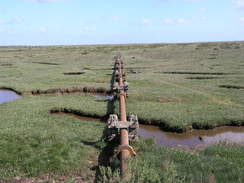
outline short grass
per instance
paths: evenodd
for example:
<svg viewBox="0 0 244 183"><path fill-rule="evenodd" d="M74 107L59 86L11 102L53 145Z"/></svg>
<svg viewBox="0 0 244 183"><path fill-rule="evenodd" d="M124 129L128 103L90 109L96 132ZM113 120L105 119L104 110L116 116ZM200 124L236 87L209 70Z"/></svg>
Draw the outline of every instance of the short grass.
<svg viewBox="0 0 244 183"><path fill-rule="evenodd" d="M97 166L97 158L99 154L99 150L91 146L89 146L84 142L100 142L103 135L104 124L96 122L82 122L75 118L57 115L53 115L49 114L49 109L58 104L59 98L61 102L63 100L58 97L49 97L43 96L37 97L27 96L10 103L2 104L0 108L1 120L0 129L0 180L5 179L7 180L16 177L34 177L48 174L69 176L70 174L86 176L90 179L95 177L95 172L90 170L93 166ZM76 98L72 98L62 102L71 104ZM76 100L80 97L77 95Z"/></svg>
<svg viewBox="0 0 244 183"><path fill-rule="evenodd" d="M119 50L123 55L126 67L128 81L130 85L127 112L135 112L142 122L157 124L168 130L180 132L194 128L211 128L216 126L230 124L243 125L244 119L244 95L242 89L226 88L218 87L222 85L244 86L244 42L238 42L226 43L163 44L141 45L123 45L35 47L0 47L0 87L12 88L21 92L39 89L60 88L72 86L80 86L110 87L110 83L114 56ZM89 115L103 116L111 112L113 107L108 101L97 98L93 95L75 94L66 94L64 95L45 95L37 96L25 95L20 99L0 106L0 179L13 179L18 176L29 177L36 177L47 174L67 175L80 174L86 176L90 180L95 178L95 172L93 167L98 165L97 159L102 150L91 144L101 144L105 125L101 123L83 122L68 116L52 115L48 112L52 109L73 109ZM243 182L243 146L235 146L221 145L210 147L199 153L156 147L152 142L142 141L134 145L138 151L138 157L131 160L129 168L130 182ZM101 167L101 182L109 178L105 175L112 175L114 180L118 174L112 172L107 168ZM87 72L81 75L63 75L64 72ZM214 79L189 79L189 77L214 77ZM115 112L119 109L115 103ZM220 76L215 73L222 73Z"/></svg>
<svg viewBox="0 0 244 183"><path fill-rule="evenodd" d="M51 47L0 47L0 86L11 87L19 91L28 91L38 89L58 88L81 85L86 86L104 87L109 88L113 63L113 57L119 51L122 53L126 67L128 80L130 85L128 104L128 112L133 112L137 113L140 119L144 119L145 122L154 122L162 125L162 127L172 130L182 131L194 128L210 128L221 125L230 124L243 124L244 120L244 112L243 114L244 100L243 89L225 88L218 87L222 85L244 86L244 65L243 61L244 53L244 42L235 42L227 43L222 43L169 44L131 45L71 46L67 47L63 46ZM87 73L80 75L65 75L62 73L73 72L81 72L83 71ZM214 77L214 79L188 79L193 76L197 78L200 77ZM95 105L93 113L100 109L100 105ZM86 108L79 106L82 111L86 111ZM182 72L195 74L176 74ZM131 71L136 71L139 73L135 74ZM220 75L213 75L217 73L223 73Z"/></svg>
<svg viewBox="0 0 244 183"><path fill-rule="evenodd" d="M210 147L200 152L187 152L180 150L163 147L157 148L149 139L133 145L138 149L138 157L131 159L128 168L128 177L126 182L143 182L158 183L165 182L169 183L171 182L190 183L203 182L210 183L214 182L225 183L236 182L240 183L244 181L244 177L243 173L244 169L244 158L243 160L244 147L232 145L228 146L221 144ZM112 179L116 179L116 176L112 177L105 177L112 182Z"/></svg>

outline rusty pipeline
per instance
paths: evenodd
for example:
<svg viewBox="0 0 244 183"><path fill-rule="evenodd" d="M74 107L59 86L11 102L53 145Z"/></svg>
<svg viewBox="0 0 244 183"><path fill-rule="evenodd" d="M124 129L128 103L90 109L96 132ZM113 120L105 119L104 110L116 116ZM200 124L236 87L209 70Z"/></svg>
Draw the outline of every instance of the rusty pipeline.
<svg viewBox="0 0 244 183"><path fill-rule="evenodd" d="M121 122L127 123L126 110L126 106L125 102L126 98L126 94L124 90L120 90L119 96L120 112L120 118ZM126 149L122 149L120 155L120 164L121 176L123 177L125 176L126 166L126 161L129 157L130 156L130 152ZM120 145L123 146L129 146L129 140L128 133L128 129L122 129L124 128L120 129ZM120 57L118 61L120 61L119 64L119 86L122 87L124 86L123 71L122 65L121 62L122 62Z"/></svg>
<svg viewBox="0 0 244 183"><path fill-rule="evenodd" d="M120 169L121 177L123 178L125 177L126 169L126 163L127 159L136 154L133 149L129 144L130 139L131 140L136 140L137 138L137 130L139 126L137 116L133 114L130 114L129 119L127 122L126 103L126 99L127 95L128 85L126 81L124 69L124 65L120 54L118 54L115 58L115 63L114 72L115 76L114 81L113 90L119 100L119 114L120 112L119 120L117 115L115 114L110 115L110 117L108 121L108 127L110 130L109 139L113 139L115 136L120 135L120 145L118 149L117 153L120 153Z"/></svg>

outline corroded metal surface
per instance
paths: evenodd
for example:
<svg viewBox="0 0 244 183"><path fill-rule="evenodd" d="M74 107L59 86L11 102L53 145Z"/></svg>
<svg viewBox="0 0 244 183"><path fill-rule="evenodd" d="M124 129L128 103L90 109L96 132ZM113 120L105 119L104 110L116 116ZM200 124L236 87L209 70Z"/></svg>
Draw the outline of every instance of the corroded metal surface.
<svg viewBox="0 0 244 183"><path fill-rule="evenodd" d="M117 135L120 135L120 145L118 149L118 153L120 153L120 164L121 176L123 177L125 176L126 168L126 160L130 157L136 154L132 147L129 145L129 141L137 139L138 129L139 125L138 124L138 120L136 115L132 114L129 117L129 121L127 121L126 108L126 100L128 88L128 84L126 81L124 69L124 64L122 60L122 58L120 54L119 54L115 57L114 76L115 76L114 81L112 88L113 92L117 97L119 100L119 117L115 114L110 115L108 122L109 135L108 138L110 140L114 139Z"/></svg>

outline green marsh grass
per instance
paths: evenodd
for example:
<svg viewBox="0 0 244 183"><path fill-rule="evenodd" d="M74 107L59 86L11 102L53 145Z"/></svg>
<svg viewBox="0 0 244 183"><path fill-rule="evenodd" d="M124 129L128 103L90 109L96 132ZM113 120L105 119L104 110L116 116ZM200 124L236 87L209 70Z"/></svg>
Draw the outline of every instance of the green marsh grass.
<svg viewBox="0 0 244 183"><path fill-rule="evenodd" d="M143 123L152 123L158 125L167 130L181 132L195 128L212 128L222 125L244 125L244 95L241 90L234 88L220 88L221 85L243 86L244 78L244 42L239 42L221 43L164 44L126 45L74 46L28 47L0 47L0 87L11 88L23 93L38 89L45 90L52 88L66 88L74 86L85 86L110 88L110 83L114 57L118 51L122 53L127 71L127 79L129 83L129 97L127 101L127 112L136 113ZM77 94L70 93L64 95L58 94L33 96L27 93L20 99L0 106L0 180L12 180L19 176L28 177L36 177L48 174L66 175L71 177L75 174L79 173L94 180L98 164L97 159L102 150L90 144L102 143L105 124L93 122L82 122L72 117L49 114L51 109L71 109L79 111L84 114L103 117L113 110L106 100L99 100L93 95ZM210 147L200 152L187 152L180 150L160 147L156 147L151 141L141 141L134 145L138 151L138 156L130 161L129 168L130 182L243 182L243 146L229 145L222 144ZM112 171L110 167L100 167L100 182L118 181L118 171ZM81 75L64 75L69 72L85 72ZM189 79L189 77L201 78L206 77L219 77L215 79ZM214 75L214 73L227 73L220 75ZM119 110L116 102L115 112ZM200 73L213 73L208 75ZM176 74L180 72L186 74ZM193 72L198 74L188 74Z"/></svg>

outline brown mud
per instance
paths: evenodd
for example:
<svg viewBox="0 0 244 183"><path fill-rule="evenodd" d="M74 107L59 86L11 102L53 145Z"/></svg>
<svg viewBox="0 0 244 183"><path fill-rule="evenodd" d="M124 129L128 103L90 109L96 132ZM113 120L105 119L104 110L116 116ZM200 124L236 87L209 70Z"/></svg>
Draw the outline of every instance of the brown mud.
<svg viewBox="0 0 244 183"><path fill-rule="evenodd" d="M69 115L74 117L78 119L89 119L89 121L105 122L108 118L108 115L102 117L99 115L94 114L94 115L89 114L78 110L70 109L62 108L64 109L52 109L50 110L50 114L58 114Z"/></svg>
<svg viewBox="0 0 244 183"><path fill-rule="evenodd" d="M209 55L213 57L215 56L219 56L218 55L217 53L213 53Z"/></svg>
<svg viewBox="0 0 244 183"><path fill-rule="evenodd" d="M222 79L219 77L188 77L185 79L198 80L205 80L218 79Z"/></svg>
<svg viewBox="0 0 244 183"><path fill-rule="evenodd" d="M45 90L37 89L26 93L31 93L33 95L53 94L59 94L76 93L86 93L100 95L107 95L111 94L111 91L103 87L96 87L84 86L72 86L74 87L62 88L53 88Z"/></svg>
<svg viewBox="0 0 244 183"><path fill-rule="evenodd" d="M85 72L69 72L65 73L62 74L66 75L81 75L87 73Z"/></svg>
<svg viewBox="0 0 244 183"><path fill-rule="evenodd" d="M61 65L56 63L43 62L31 62L37 64L51 65Z"/></svg>
<svg viewBox="0 0 244 183"><path fill-rule="evenodd" d="M244 89L244 86L240 86L228 85L221 85L218 87L222 88L233 89Z"/></svg>
<svg viewBox="0 0 244 183"><path fill-rule="evenodd" d="M12 64L1 64L0 66L12 66Z"/></svg>
<svg viewBox="0 0 244 183"><path fill-rule="evenodd" d="M215 72L216 73L212 72L161 72L164 74L184 74L199 75L232 75L235 73L229 73Z"/></svg>
<svg viewBox="0 0 244 183"><path fill-rule="evenodd" d="M21 92L9 87L0 87L0 90L4 90L11 91L19 95L22 95L22 92Z"/></svg>

